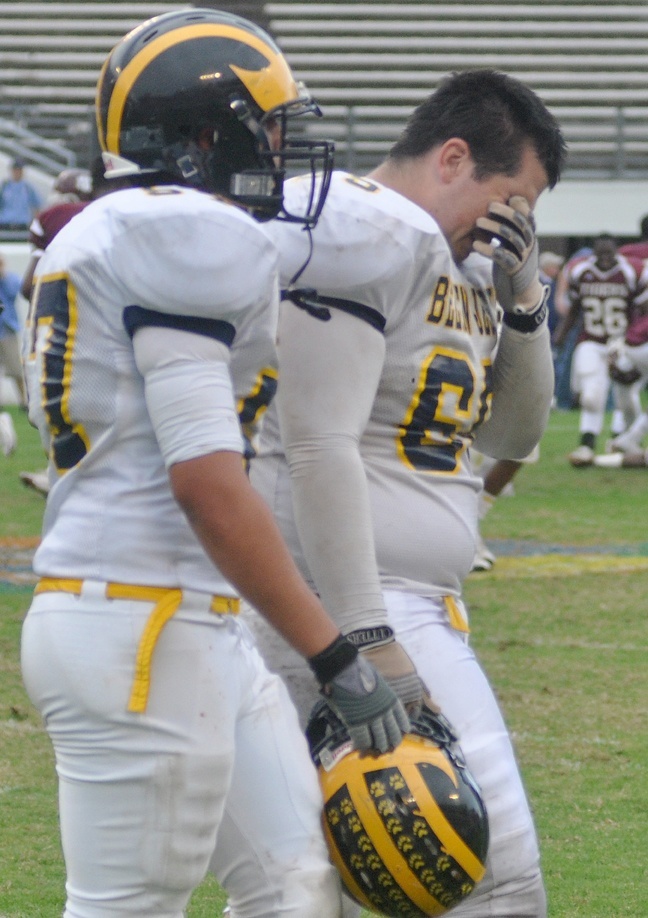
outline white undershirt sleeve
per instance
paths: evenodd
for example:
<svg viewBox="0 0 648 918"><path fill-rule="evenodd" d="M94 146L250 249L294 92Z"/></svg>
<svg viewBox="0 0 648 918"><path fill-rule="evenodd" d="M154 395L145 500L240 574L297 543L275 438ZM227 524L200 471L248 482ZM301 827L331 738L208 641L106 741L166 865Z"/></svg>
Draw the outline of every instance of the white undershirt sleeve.
<svg viewBox="0 0 648 918"><path fill-rule="evenodd" d="M243 445L229 370L229 350L220 341L190 332L166 328L147 326L137 330L133 339L136 364L145 381L146 404L166 466L170 468L175 463L222 450L243 452Z"/></svg>
<svg viewBox="0 0 648 918"><path fill-rule="evenodd" d="M279 380L277 403L282 439L290 468L295 519L306 561L322 602L343 632L387 623L376 560L368 486L358 444L369 417L383 365L385 347L383 335L361 319L332 308L330 321L321 321L289 303L283 303L279 328Z"/></svg>
<svg viewBox="0 0 648 918"><path fill-rule="evenodd" d="M546 324L533 333L525 333L511 329L504 324L502 329L494 364L492 412L488 420L478 430L474 442L475 449L495 458L524 459L540 441L549 417L554 388L554 373L549 334Z"/></svg>

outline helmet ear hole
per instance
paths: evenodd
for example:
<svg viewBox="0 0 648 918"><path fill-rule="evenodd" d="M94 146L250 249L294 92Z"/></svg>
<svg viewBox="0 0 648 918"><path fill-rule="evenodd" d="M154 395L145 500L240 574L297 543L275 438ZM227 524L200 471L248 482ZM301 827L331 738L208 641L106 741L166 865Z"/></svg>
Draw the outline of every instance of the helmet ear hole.
<svg viewBox="0 0 648 918"><path fill-rule="evenodd" d="M316 765L324 798L323 824L330 853L349 895L370 911L398 918L411 918L442 915L460 903L483 877L488 846L488 817L478 788L466 767L446 720L425 710L420 721L393 752L373 757L361 757L352 748L345 727L324 701L314 708L306 733Z"/></svg>

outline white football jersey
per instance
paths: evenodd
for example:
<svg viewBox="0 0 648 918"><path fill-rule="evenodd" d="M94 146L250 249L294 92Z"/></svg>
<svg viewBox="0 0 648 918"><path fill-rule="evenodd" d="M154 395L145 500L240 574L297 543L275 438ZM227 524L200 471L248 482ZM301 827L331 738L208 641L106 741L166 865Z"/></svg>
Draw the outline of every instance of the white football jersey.
<svg viewBox="0 0 648 918"><path fill-rule="evenodd" d="M490 261L473 254L459 267L454 263L446 240L432 217L401 195L368 180L337 171L322 215L313 233L313 254L295 286L315 289L319 295L348 301L341 307L364 317L385 335L386 351L382 375L360 448L369 487L378 564L383 587L402 589L428 596L459 595L461 582L472 566L480 479L471 469L468 452L476 427L489 415L492 386L492 361L497 339L497 314ZM304 573L308 575L297 541L292 519L286 464L282 461L276 410L271 406L264 422L258 458L252 462L252 481L267 498ZM309 236L291 224L274 222L271 229L280 252L282 287L287 287L309 256ZM285 185L287 210L297 209L309 188L306 182L296 178Z"/></svg>
<svg viewBox="0 0 648 918"><path fill-rule="evenodd" d="M246 212L190 188L168 187L115 191L93 202L61 230L38 263L36 291L25 338L24 357L29 389L30 419L37 426L50 457L50 475L56 480L47 501L42 540L33 565L39 575L92 579L191 589L233 596L235 592L209 560L172 495L169 479L145 403L144 382L135 362L128 318L151 312L164 315L157 323L206 335L229 345L233 397L241 401L255 392L267 367L275 374L275 342L278 298L276 249L265 232ZM223 436L222 449L243 451L239 424Z"/></svg>

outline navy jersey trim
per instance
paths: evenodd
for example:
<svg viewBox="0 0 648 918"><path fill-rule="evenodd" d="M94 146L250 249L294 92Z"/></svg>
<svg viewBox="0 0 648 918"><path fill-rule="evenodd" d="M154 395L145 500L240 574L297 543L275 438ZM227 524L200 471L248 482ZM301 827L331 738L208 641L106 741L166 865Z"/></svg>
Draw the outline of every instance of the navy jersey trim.
<svg viewBox="0 0 648 918"><path fill-rule="evenodd" d="M124 326L131 340L138 329L146 326L170 328L189 332L217 340L230 348L235 338L236 330L231 323L221 320L185 315L172 315L134 305L125 307L123 314L123 320Z"/></svg>
<svg viewBox="0 0 648 918"><path fill-rule="evenodd" d="M383 334L387 320L377 310L355 301L331 297L319 294L315 289L296 288L282 291L282 297L321 321L327 321L331 319L330 308L334 308L358 317Z"/></svg>

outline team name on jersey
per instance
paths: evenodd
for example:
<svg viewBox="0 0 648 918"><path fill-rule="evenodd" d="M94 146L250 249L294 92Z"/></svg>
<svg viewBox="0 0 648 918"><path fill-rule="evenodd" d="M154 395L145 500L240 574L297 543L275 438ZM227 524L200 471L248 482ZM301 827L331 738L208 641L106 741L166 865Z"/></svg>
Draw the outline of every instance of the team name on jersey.
<svg viewBox="0 0 648 918"><path fill-rule="evenodd" d="M579 288L579 293L582 298L587 296L592 297L604 298L613 297L627 297L629 289L627 283L621 283L593 281L581 281Z"/></svg>
<svg viewBox="0 0 648 918"><path fill-rule="evenodd" d="M496 334L496 327L492 316L486 291L454 282L442 274L438 281L432 299L431 308L426 320L435 324L472 333L474 327L480 335L492 336Z"/></svg>

